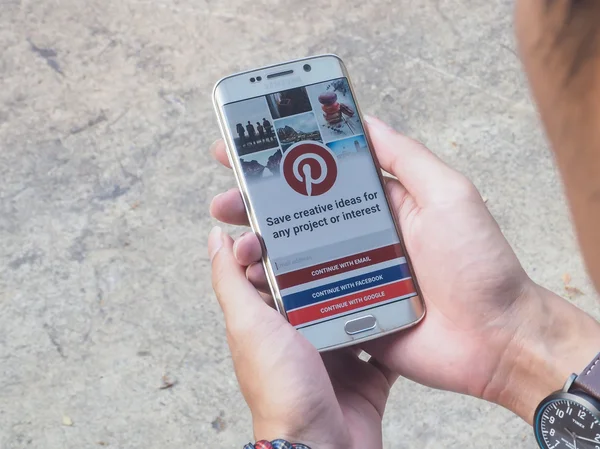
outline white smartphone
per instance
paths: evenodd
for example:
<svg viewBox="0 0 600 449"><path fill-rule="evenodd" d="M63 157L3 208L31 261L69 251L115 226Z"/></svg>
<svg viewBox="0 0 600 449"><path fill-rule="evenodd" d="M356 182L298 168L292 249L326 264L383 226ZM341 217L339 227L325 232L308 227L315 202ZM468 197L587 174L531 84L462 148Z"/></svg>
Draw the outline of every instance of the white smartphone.
<svg viewBox="0 0 600 449"><path fill-rule="evenodd" d="M329 350L376 338L415 325L424 317L425 307L394 215L391 211L383 186L383 178L361 116L347 71L342 61L336 55L321 55L252 70L223 78L215 85L213 100L230 159L246 208L251 226L263 244L263 263L276 305L281 314L319 350Z"/></svg>

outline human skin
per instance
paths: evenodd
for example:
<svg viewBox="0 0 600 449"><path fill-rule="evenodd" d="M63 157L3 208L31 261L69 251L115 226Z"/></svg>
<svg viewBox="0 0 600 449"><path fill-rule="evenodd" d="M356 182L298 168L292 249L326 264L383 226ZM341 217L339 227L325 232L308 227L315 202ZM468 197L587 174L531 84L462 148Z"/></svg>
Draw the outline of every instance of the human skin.
<svg viewBox="0 0 600 449"><path fill-rule="evenodd" d="M531 424L535 407L548 394L560 388L570 374L580 372L600 349L600 329L596 321L563 299L530 281L472 185L421 146L372 118L368 127L382 168L399 178L386 184L427 303L428 315L422 324L409 331L373 341L360 347L372 356L369 366L359 364L355 353L344 350L319 359L310 347L286 351L277 356L271 338L260 343L261 353L252 347L243 352L240 341L256 341L252 325L241 333L227 325L239 383L251 409L257 438L285 436L311 443L315 447L381 447L381 416L385 403L390 386L399 374L430 386L475 396L507 407ZM587 269L597 291L600 286L600 53L600 0L517 0L515 16L519 49L536 103L559 168ZM255 305L264 309L255 316L255 326L260 326L271 303L267 290L258 241L252 233L244 234L235 242L218 230L210 234L209 249L213 262L213 281L228 323L234 310L247 311L244 301L231 306L236 298L259 295ZM227 224L248 225L240 193L235 189L217 196L210 207L214 217ZM270 382L247 373L260 372L266 358L272 367L280 364L299 374L288 383ZM270 312L277 329L267 335L291 334L291 327ZM220 141L212 147L217 160L228 167L224 144ZM291 410L316 410L315 414L295 414L276 399L281 397L298 406ZM334 393L313 395L314 391ZM369 381L361 376L369 372Z"/></svg>
<svg viewBox="0 0 600 449"><path fill-rule="evenodd" d="M600 287L600 60L600 2L593 0L519 0L516 7L516 28L521 58L562 178L577 234L588 271L597 291Z"/></svg>
<svg viewBox="0 0 600 449"><path fill-rule="evenodd" d="M381 447L381 417L389 389L398 374L429 386L471 395L500 404L530 422L536 405L549 393L560 388L570 373L581 371L598 350L600 329L593 319L563 299L537 285L527 276L474 186L464 176L450 168L420 144L397 133L377 119L370 119L368 129L382 168L399 179L388 181L386 186L429 311L422 323L413 329L364 344L360 348L372 356L370 363L361 362L356 352L344 350L321 356L271 307L272 299L258 291L267 291L264 272L260 263L261 251L257 238L251 233L244 234L235 243L219 229L210 234L209 249L213 263L213 284L224 311L235 368L242 391L252 411L257 439L284 436L320 447ZM248 225L240 192L235 189L215 197L211 206L212 216L226 223ZM221 141L214 146L215 159L228 166L224 145ZM294 374L269 376L275 370Z"/></svg>

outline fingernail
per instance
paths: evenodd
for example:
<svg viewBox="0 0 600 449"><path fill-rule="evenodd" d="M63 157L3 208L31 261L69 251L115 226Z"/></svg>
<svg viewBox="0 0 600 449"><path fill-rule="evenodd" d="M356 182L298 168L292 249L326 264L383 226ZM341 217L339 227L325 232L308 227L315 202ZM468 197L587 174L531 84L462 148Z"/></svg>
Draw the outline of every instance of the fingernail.
<svg viewBox="0 0 600 449"><path fill-rule="evenodd" d="M218 139L211 144L209 149L212 155L214 156L216 153L216 149L220 143L221 141L221 139Z"/></svg>
<svg viewBox="0 0 600 449"><path fill-rule="evenodd" d="M238 245L240 240L238 237L238 239L234 241L233 248L233 253L235 258L237 259L237 255Z"/></svg>
<svg viewBox="0 0 600 449"><path fill-rule="evenodd" d="M212 261L217 253L221 248L223 243L222 234L222 230L219 226L215 226L209 233L208 242L208 248L210 260Z"/></svg>
<svg viewBox="0 0 600 449"><path fill-rule="evenodd" d="M363 116L366 122L370 124L373 124L374 120L374 117L370 116L372 115L364 114Z"/></svg>
<svg viewBox="0 0 600 449"><path fill-rule="evenodd" d="M369 115L364 115L365 120L371 128L386 130L387 131L392 130L392 128L384 122L379 119Z"/></svg>
<svg viewBox="0 0 600 449"><path fill-rule="evenodd" d="M233 247L233 253L235 258L237 259L238 257L237 252L239 243L248 232L243 232L235 241Z"/></svg>
<svg viewBox="0 0 600 449"><path fill-rule="evenodd" d="M223 195L223 193L221 193L217 195L211 200L211 202L209 206L209 212L212 217L214 217L215 213L215 206L218 202L219 197Z"/></svg>

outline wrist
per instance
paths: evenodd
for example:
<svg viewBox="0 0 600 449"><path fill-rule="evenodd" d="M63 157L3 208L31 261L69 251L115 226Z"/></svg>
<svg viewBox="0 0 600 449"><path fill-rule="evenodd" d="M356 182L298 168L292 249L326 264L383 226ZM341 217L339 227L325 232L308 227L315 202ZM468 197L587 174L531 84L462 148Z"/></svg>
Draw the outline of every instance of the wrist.
<svg viewBox="0 0 600 449"><path fill-rule="evenodd" d="M562 388L571 373L580 373L600 350L600 325L591 317L564 299L532 282L523 298L515 304L513 312L515 325L506 331L513 333L494 376L485 390L484 399L494 402L512 411L531 424L535 409L546 396Z"/></svg>
<svg viewBox="0 0 600 449"><path fill-rule="evenodd" d="M272 441L264 440L260 440L255 443L249 443L245 445L243 449L311 449L311 448L301 443L292 443L287 440L281 439L277 439Z"/></svg>
<svg viewBox="0 0 600 449"><path fill-rule="evenodd" d="M327 434L323 435L319 434L315 435L311 428L310 424L296 428L291 429L285 426L275 425L269 425L258 423L255 420L253 425L255 441L265 440L270 441L281 439L294 443L305 445L312 449L346 449L352 447L346 439L341 439L337 436Z"/></svg>

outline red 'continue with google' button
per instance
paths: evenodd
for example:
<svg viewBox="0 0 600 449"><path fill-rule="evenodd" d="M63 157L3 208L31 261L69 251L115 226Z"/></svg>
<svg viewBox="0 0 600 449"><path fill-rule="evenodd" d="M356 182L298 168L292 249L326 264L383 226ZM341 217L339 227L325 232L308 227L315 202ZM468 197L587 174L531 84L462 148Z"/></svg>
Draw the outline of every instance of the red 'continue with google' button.
<svg viewBox="0 0 600 449"><path fill-rule="evenodd" d="M411 279L401 281L367 290L310 306L300 309L292 310L287 313L288 319L292 325L296 326L318 320L375 304L411 294L416 293L414 285Z"/></svg>

